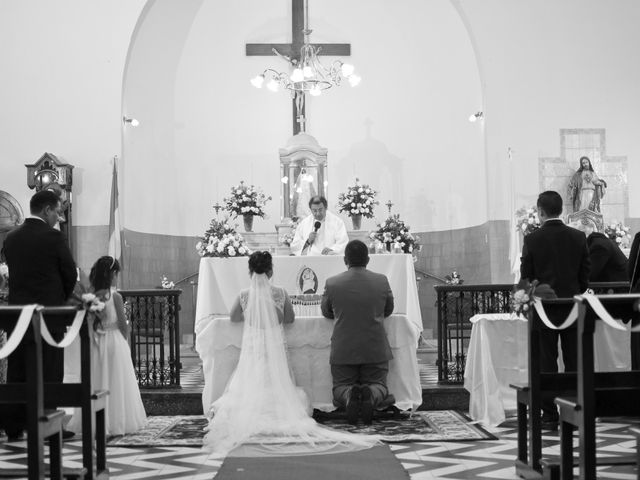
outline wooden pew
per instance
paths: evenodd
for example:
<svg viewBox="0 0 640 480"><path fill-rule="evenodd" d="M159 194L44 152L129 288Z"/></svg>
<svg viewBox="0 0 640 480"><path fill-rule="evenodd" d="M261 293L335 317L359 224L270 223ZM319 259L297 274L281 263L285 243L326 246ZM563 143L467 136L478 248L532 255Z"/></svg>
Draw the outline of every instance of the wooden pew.
<svg viewBox="0 0 640 480"><path fill-rule="evenodd" d="M636 470L637 474L636 476L637 480L640 480L640 428L635 427L631 428L630 427L630 432L635 436L636 440Z"/></svg>
<svg viewBox="0 0 640 480"><path fill-rule="evenodd" d="M40 330L40 313L36 309L28 318L29 325L21 341L25 346L26 383L17 383L0 384L0 404L17 403L25 403L27 430L27 453L28 457L27 470L21 469L4 469L0 470L0 476L23 477L27 475L29 479L39 479L44 478L46 469L52 479L61 479L63 475L62 460L62 434L64 411L60 410L44 410L44 392L42 354L42 340ZM11 333L16 328L23 309L22 307L0 307L0 328ZM50 464L47 470L44 463L44 439L49 439L49 454ZM85 471L76 469L72 472L66 469L65 473L72 473L82 479Z"/></svg>
<svg viewBox="0 0 640 480"><path fill-rule="evenodd" d="M108 391L94 391L91 382L91 333L89 329L89 322L85 319L79 331L80 341L80 383L45 383L45 406L52 407L82 407L81 421L82 425L82 449L83 467L87 470L86 479L93 479L108 478L108 472L106 464L106 443L105 412L106 398ZM78 310L74 307L46 307L41 310L46 323L55 322L61 322L67 325L71 324L74 314ZM92 423L95 417L95 431ZM94 456L94 441L95 443L95 459Z"/></svg>
<svg viewBox="0 0 640 480"><path fill-rule="evenodd" d="M576 372L563 373L542 372L539 361L541 348L540 340L542 328L546 328L534 308L528 312L528 384L511 384L512 388L516 389L518 430L516 472L521 478L542 478L542 443L541 408L543 399L552 399L559 395L575 392L576 386ZM565 318L573 305L573 299L566 299L541 300L545 310L551 314L555 313L560 317Z"/></svg>
<svg viewBox="0 0 640 480"><path fill-rule="evenodd" d="M574 463L573 450L573 430L579 429L579 455L578 462L581 479L596 479L596 465L636 464L636 457L630 458L596 459L596 440L595 423L596 417L607 416L640 416L640 371L637 365L632 366L633 370L625 372L595 372L593 340L596 322L600 320L584 296L575 296L579 308L578 329L578 357L577 392L575 396L563 396L556 399L556 403L560 408L560 419L561 479L572 479ZM637 305L640 300L640 295L622 295L604 295L596 297L613 317L625 320L633 318L638 319Z"/></svg>

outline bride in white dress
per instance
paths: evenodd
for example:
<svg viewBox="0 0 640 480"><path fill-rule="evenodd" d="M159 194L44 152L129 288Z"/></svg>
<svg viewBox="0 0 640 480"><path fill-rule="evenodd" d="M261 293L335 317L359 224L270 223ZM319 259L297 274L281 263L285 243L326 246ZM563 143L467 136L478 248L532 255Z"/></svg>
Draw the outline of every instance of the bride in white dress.
<svg viewBox="0 0 640 480"><path fill-rule="evenodd" d="M134 433L146 424L146 415L136 379L129 346L127 339L130 328L125 318L123 300L113 285L120 270L119 261L109 256L103 256L95 263L90 272L90 281L92 289L100 298L104 297L105 306L100 324L94 327L91 354L91 371L93 388L97 390L108 390L105 412L106 434L112 436ZM67 428L72 431L81 432L81 409L76 409ZM105 296L99 293L105 291Z"/></svg>
<svg viewBox="0 0 640 480"><path fill-rule="evenodd" d="M268 252L255 252L249 257L250 288L240 293L231 313L232 321L244 321L242 344L238 364L221 397L214 401L209 412L210 422L204 440L204 448L217 456L284 456L320 453L331 453L361 450L379 444L378 437L340 432L317 424L310 416L312 410L303 390L294 385L293 376L289 367L282 323L293 322L293 310L286 291L269 283L272 272L272 258Z"/></svg>

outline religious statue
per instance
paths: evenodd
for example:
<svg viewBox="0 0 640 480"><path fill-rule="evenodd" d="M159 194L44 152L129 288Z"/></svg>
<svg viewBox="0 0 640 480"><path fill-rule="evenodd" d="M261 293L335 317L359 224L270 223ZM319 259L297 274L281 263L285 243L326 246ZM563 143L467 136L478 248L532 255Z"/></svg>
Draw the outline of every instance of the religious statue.
<svg viewBox="0 0 640 480"><path fill-rule="evenodd" d="M314 185L314 177L303 168L297 178L294 185L294 189L291 207L291 214L293 218L302 219L309 215L311 211L308 204L310 199L317 194Z"/></svg>
<svg viewBox="0 0 640 480"><path fill-rule="evenodd" d="M580 158L580 166L570 179L568 187L568 195L572 205L574 213L586 209L594 212L601 213L600 202L605 192L607 185L605 181L597 176L588 157L584 156Z"/></svg>

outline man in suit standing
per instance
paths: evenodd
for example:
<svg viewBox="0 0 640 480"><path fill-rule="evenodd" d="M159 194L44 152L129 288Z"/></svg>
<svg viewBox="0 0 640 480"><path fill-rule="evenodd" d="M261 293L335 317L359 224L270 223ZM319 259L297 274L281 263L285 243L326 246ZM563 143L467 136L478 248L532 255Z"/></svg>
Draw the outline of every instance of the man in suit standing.
<svg viewBox="0 0 640 480"><path fill-rule="evenodd" d="M592 282L625 282L628 280L627 275L627 268L628 260L618 245L605 234L589 229L584 233L588 233L587 242L591 264L589 280Z"/></svg>
<svg viewBox="0 0 640 480"><path fill-rule="evenodd" d="M394 304L393 296L387 277L366 269L369 259L367 246L359 240L353 240L348 243L345 249L345 264L349 267L347 271L327 279L321 305L322 313L327 318L336 320L331 341L330 363L333 380L333 400L335 405L346 409L348 422L356 424L359 414L366 425L371 423L374 409L386 405L392 404L394 400L389 394L386 382L387 378L389 360L393 358L388 339L382 321L393 312Z"/></svg>
<svg viewBox="0 0 640 480"><path fill-rule="evenodd" d="M74 261L70 252L64 235L53 227L58 221L61 207L60 198L53 192L44 190L34 194L30 201L30 215L21 226L10 232L5 239L3 250L9 270L9 294L8 301L10 305L40 304L46 306L62 306L72 293L77 277ZM43 341L42 348L44 382L63 382L63 349L52 347ZM25 411L22 405L5 405L0 421L10 439L19 439L22 435L25 425ZM25 382L25 365L24 350L21 344L8 358L7 382ZM59 337L62 333L50 328L53 335Z"/></svg>
<svg viewBox="0 0 640 480"><path fill-rule="evenodd" d="M585 291L588 287L590 265L589 254L585 235L580 231L564 224L560 218L563 202L561 197L556 191L545 191L539 195L537 202L538 214L542 224L541 228L524 237L524 241L521 260L521 278L548 284L560 298L572 297ZM558 345L558 337L560 337L565 371L577 371L577 330L575 326L562 330L543 329L541 333L541 353L540 364L542 372L557 372ZM558 429L558 413L553 399L543 401L542 408L543 412L542 419L543 428ZM561 321L565 318L553 318L558 316L549 311L549 317L555 321Z"/></svg>

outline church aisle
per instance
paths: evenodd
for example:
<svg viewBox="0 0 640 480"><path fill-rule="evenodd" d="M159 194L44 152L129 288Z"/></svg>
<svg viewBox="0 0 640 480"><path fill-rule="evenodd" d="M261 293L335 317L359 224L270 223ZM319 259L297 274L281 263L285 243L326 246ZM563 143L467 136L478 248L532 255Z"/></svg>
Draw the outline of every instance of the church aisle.
<svg viewBox="0 0 640 480"><path fill-rule="evenodd" d="M391 450L410 475L411 480L459 480L477 478L516 480L514 461L516 454L516 428L497 428L490 431L500 439L469 442L433 442L390 444ZM156 480L180 479L189 480L214 478L222 462L211 458L198 448L186 447L125 448L119 447L108 447L107 455L110 478L127 479L137 479L152 478ZM598 429L600 451L610 455L635 453L635 441L626 432L626 427L616 424L599 424ZM0 469L26 465L26 441L7 443L0 439ZM598 479L636 479L635 468L630 466L622 466L599 471ZM65 442L64 455L64 464L72 467L81 465L81 441ZM544 436L544 454L558 454L558 433L554 432Z"/></svg>

